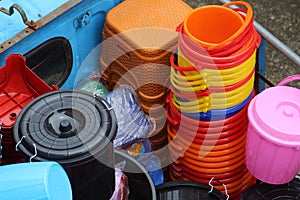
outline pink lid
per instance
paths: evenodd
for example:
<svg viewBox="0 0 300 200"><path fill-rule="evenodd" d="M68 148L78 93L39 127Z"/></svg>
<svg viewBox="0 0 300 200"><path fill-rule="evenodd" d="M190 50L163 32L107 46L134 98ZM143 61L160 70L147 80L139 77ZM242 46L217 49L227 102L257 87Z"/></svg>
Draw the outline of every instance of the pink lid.
<svg viewBox="0 0 300 200"><path fill-rule="evenodd" d="M251 103L249 107L248 113L249 119L262 136L278 144L290 146L300 146L300 90L292 87L284 86L276 86L265 90L255 97Z"/></svg>

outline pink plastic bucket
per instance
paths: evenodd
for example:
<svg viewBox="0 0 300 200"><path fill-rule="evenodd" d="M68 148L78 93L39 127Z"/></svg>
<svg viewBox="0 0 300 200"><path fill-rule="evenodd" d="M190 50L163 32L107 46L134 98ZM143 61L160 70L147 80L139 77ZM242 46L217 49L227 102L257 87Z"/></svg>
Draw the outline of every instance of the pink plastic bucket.
<svg viewBox="0 0 300 200"><path fill-rule="evenodd" d="M257 179L270 184L284 184L290 182L296 175L300 168L300 90L292 87L284 86L283 85L293 80L300 80L300 74L285 78L278 86L266 89L255 97L250 103L248 110L248 116L249 120L246 144L246 164L248 169Z"/></svg>

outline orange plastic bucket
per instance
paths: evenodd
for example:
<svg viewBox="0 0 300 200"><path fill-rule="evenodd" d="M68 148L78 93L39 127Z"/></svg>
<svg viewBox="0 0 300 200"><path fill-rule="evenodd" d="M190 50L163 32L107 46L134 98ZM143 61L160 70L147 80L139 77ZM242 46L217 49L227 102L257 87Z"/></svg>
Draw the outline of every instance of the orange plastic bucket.
<svg viewBox="0 0 300 200"><path fill-rule="evenodd" d="M185 166L181 166L181 164L177 165L179 164L172 163L171 166L172 170L185 174L186 173L196 177L201 177L205 179L210 179L214 177L220 180L221 179L234 178L232 177L238 174L244 174L248 171L245 165L242 166L232 171L230 171L222 173L213 173L213 174L198 172L200 171L195 171Z"/></svg>
<svg viewBox="0 0 300 200"><path fill-rule="evenodd" d="M184 21L184 31L187 35L187 36L191 38L205 48L209 48L228 40L228 38L232 38L233 35L242 27L243 23L243 18L236 12L229 8L222 6L212 5L208 5L195 9L189 13L186 17Z"/></svg>
<svg viewBox="0 0 300 200"><path fill-rule="evenodd" d="M248 172L247 174L247 171L244 175L240 176L238 177L240 178L234 177L236 179L234 179L230 181L230 179L227 179L226 187L227 187L229 193L235 192L242 188L250 182L252 182L253 176ZM190 176L188 177L183 174L182 173L181 178L184 180L191 180L198 181L203 183L207 183L211 180L209 179L202 179L198 177L194 176ZM215 187L219 190L224 192L226 190L220 186L216 185L213 187ZM223 183L222 178L220 181ZM177 175L181 175L179 174L177 173Z"/></svg>
<svg viewBox="0 0 300 200"><path fill-rule="evenodd" d="M214 159L218 160L219 158L223 158L225 159L234 155L238 155L245 152L245 142L243 142L234 147L229 149L217 151L212 151L208 153L205 157L209 161L212 159ZM189 154L199 155L200 151L199 149L188 148L186 151L180 154L178 147L174 144L169 144L168 148L169 150L170 158L176 158L174 159L176 163L180 163L182 158L184 157L186 153ZM169 134L168 137L168 141L170 142L171 140ZM179 158L178 157L178 155L180 155ZM176 157L177 155L177 158L174 157Z"/></svg>
<svg viewBox="0 0 300 200"><path fill-rule="evenodd" d="M209 50L218 48L230 42L240 35L247 27L252 19L253 13L251 6L247 2L237 1L226 4L222 6L216 6L212 5L200 7L190 12L186 17L184 21L184 32L188 37L192 39L199 44ZM244 5L247 9L247 13L244 20L239 13L229 8L227 8L232 5Z"/></svg>
<svg viewBox="0 0 300 200"><path fill-rule="evenodd" d="M218 178L218 174L212 174L213 176L211 177L206 175L202 176L198 174L199 175L193 175L187 172L186 170L183 172L182 173L183 176L190 179L193 179L198 182L207 182L212 179L210 178L215 178L219 180L220 181L225 184L229 184L239 180L242 179L240 178L246 175L247 171L245 168L244 170L236 174L231 174L233 175L226 177L228 178Z"/></svg>
<svg viewBox="0 0 300 200"><path fill-rule="evenodd" d="M186 153L182 159L194 165L202 167L203 166L206 168L214 169L216 168L220 168L224 167L229 166L241 160L245 160L245 156L243 151L240 151L238 155L228 160L222 160L217 158L219 157L214 157L216 158L214 162L214 158L207 158L205 157L201 158L197 155L192 154L188 154Z"/></svg>
<svg viewBox="0 0 300 200"><path fill-rule="evenodd" d="M236 143L236 144L226 148L226 145L224 149L224 147L224 145L221 145L217 148L207 147L207 146L202 149L198 146L188 146L186 145L191 145L177 140L173 140L172 136L169 134L167 135L169 143L169 148L170 148L174 149L174 153L183 151L184 150L183 148L185 145L186 149L185 151L188 151L194 154L199 155L200 153L204 153L207 152L206 157L218 157L228 155L233 153L237 151L245 151L245 146L246 142L245 141L245 137L241 137L243 138ZM223 149L219 149L217 149L221 147L222 148L223 146ZM176 155L178 154L173 154Z"/></svg>
<svg viewBox="0 0 300 200"><path fill-rule="evenodd" d="M184 135L185 139L189 141L191 141L196 144L200 144L200 145L204 143L208 145L216 145L225 144L227 143L235 140L242 136L247 129L246 123L245 125L241 126L237 126L237 127L229 131L233 132L227 135L229 136L224 137L220 137L222 133L222 132L213 134L207 133L209 134L198 133L188 129L184 127L180 127L180 134ZM178 130L177 130L169 124L167 124L167 131L176 134Z"/></svg>
<svg viewBox="0 0 300 200"><path fill-rule="evenodd" d="M206 168L205 166L201 167L195 165L191 163L187 162L184 160L181 161L182 165L192 169L196 171L198 171L204 173L224 173L230 171L231 171L238 168L244 164L245 162L245 160L243 159L229 166L222 167L218 168Z"/></svg>
<svg viewBox="0 0 300 200"><path fill-rule="evenodd" d="M242 128L247 127L247 119L245 114L243 115L239 115L239 119L237 116L237 121L233 121L232 123L227 124L226 125L224 120L223 127L221 123L220 126L214 126L211 123L212 127L202 127L196 120L188 118L183 115L180 115L185 118L174 118L171 114L167 113L167 118L170 125L172 126L173 132L177 132L180 127L180 131L185 133L187 135L194 137L200 138L200 139L205 137L213 139L218 138L226 138L230 136L239 130L244 129ZM191 119L189 120L184 120L186 119Z"/></svg>
<svg viewBox="0 0 300 200"><path fill-rule="evenodd" d="M241 143L245 143L246 137L246 133L242 134L241 133L241 137L237 139L224 144L217 145L201 144L197 144L190 141L182 135L179 135L168 130L168 136L169 136L173 139L177 138L176 139L176 141L180 140L180 143L183 145L189 146L188 147L189 150L191 148L199 151L200 150L206 151L206 150L211 152L212 151L219 151L233 148L239 144ZM200 152L196 153L199 154L199 153Z"/></svg>

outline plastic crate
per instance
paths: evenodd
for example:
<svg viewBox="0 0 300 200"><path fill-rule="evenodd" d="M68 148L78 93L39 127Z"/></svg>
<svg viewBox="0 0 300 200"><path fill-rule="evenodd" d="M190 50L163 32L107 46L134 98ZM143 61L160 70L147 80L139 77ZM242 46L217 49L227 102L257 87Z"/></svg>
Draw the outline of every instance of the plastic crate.
<svg viewBox="0 0 300 200"><path fill-rule="evenodd" d="M6 65L0 68L0 121L1 125L0 134L2 134L3 157L2 161L4 165L5 164L17 162L22 159L19 153L15 149L15 142L12 134L15 121L19 113L22 109L24 107L35 98L39 96L48 92L60 89L56 86L50 87L42 80L31 70L26 66L26 62L24 57L18 54L12 54L6 58Z"/></svg>

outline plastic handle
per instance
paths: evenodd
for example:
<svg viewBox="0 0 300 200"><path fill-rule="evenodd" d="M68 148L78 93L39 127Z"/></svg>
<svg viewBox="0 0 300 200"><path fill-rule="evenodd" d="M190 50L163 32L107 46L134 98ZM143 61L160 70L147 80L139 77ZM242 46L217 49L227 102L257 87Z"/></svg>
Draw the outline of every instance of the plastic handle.
<svg viewBox="0 0 300 200"><path fill-rule="evenodd" d="M295 80L300 80L300 74L297 74L289 76L281 81L277 86L282 86L286 84Z"/></svg>

